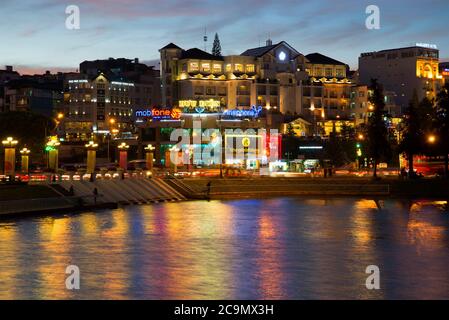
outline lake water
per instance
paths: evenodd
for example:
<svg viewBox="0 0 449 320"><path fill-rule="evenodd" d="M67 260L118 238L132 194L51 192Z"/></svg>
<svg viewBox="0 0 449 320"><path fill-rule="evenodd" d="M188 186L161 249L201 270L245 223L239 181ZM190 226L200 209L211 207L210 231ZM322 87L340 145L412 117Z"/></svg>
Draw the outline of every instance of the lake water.
<svg viewBox="0 0 449 320"><path fill-rule="evenodd" d="M0 299L188 299L412 299L449 298L449 215L443 208L443 203L433 202L409 203L393 200L385 201L384 209L379 212L373 200L347 199L310 199L281 198L277 199L166 203L157 205L133 206L115 210L66 216L23 219L0 223ZM67 290L65 284L67 265L78 265L81 275L81 289L76 291ZM368 265L377 265L380 270L380 290L367 290L365 284L368 275L365 271Z"/></svg>

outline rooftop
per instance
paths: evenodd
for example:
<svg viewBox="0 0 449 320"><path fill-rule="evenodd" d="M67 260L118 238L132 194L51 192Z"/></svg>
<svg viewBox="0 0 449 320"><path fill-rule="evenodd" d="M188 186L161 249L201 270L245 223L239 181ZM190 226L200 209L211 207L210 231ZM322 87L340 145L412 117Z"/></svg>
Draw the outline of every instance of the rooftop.
<svg viewBox="0 0 449 320"><path fill-rule="evenodd" d="M346 66L346 64L337 60L331 58L327 56L323 55L319 53L313 53L305 56L310 62L310 63L317 64L339 65L343 65Z"/></svg>
<svg viewBox="0 0 449 320"><path fill-rule="evenodd" d="M216 56L204 51L197 48L193 48L182 52L181 59L192 59L211 60L224 60L222 56Z"/></svg>

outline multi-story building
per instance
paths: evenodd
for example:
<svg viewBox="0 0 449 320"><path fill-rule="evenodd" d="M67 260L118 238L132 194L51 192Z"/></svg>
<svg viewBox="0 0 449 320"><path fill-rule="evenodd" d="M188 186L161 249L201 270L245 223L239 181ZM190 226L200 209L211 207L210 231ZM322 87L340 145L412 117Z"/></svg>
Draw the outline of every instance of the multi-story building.
<svg viewBox="0 0 449 320"><path fill-rule="evenodd" d="M443 78L443 79L446 84L449 80L449 62L444 62L439 64L439 70L440 74Z"/></svg>
<svg viewBox="0 0 449 320"><path fill-rule="evenodd" d="M21 76L21 78L9 81L4 85L4 111L30 111L44 115L49 117L53 116L55 110L59 108L63 101L62 85L62 81L45 81L36 77Z"/></svg>
<svg viewBox="0 0 449 320"><path fill-rule="evenodd" d="M4 89L6 83L12 80L15 80L20 78L20 74L18 72L14 71L12 66L6 66L5 70L0 70L0 112L2 112L6 111L5 93Z"/></svg>
<svg viewBox="0 0 449 320"><path fill-rule="evenodd" d="M85 61L80 64L80 73L93 77L97 76L102 73L111 79L125 79L130 82L137 84L145 84L145 103L148 105L157 105L161 103L160 98L160 74L159 70L155 70L153 66L149 66L139 62L138 58L133 59L117 58L119 59L110 58L106 60Z"/></svg>
<svg viewBox="0 0 449 320"><path fill-rule="evenodd" d="M240 55L222 56L215 56L196 48L184 50L172 43L160 49L161 57L162 105L183 107L193 101L214 101L210 103L223 109L247 109L253 106L262 106L268 109L276 109L284 113L302 113L300 84L308 78L305 71L307 59L301 54L284 41L274 45L269 39L266 46L247 50Z"/></svg>
<svg viewBox="0 0 449 320"><path fill-rule="evenodd" d="M85 141L92 138L96 134L104 136L114 133L116 135L131 135L134 129L133 120L133 111L137 109L149 108L160 104L160 87L159 72L152 67L139 63L138 59L133 60L125 59L110 59L106 60L85 61L80 64L81 73L73 74L67 77L65 82L64 107L61 111L66 115L62 124L62 133L68 141Z"/></svg>
<svg viewBox="0 0 449 320"><path fill-rule="evenodd" d="M306 65L306 70L309 77L308 81L303 83L303 110L309 111L315 118L317 113L320 118L332 118L349 115L350 99L350 95L352 83L348 76L349 67L344 63L318 53L306 55L308 62Z"/></svg>
<svg viewBox="0 0 449 320"><path fill-rule="evenodd" d="M400 113L404 112L413 96L414 91L416 91L420 100L425 97L434 98L440 89L442 82L442 77L439 73L439 50L434 46L418 46L386 50L376 52L362 53L359 59L359 76L360 84L370 85L371 79L377 79L386 92L390 92L389 95L394 97L395 104L400 108Z"/></svg>

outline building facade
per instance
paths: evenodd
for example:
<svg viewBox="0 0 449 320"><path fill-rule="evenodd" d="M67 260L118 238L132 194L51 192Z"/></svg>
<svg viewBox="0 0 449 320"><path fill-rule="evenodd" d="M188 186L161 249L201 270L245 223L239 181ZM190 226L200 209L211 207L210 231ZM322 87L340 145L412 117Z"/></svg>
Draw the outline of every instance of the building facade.
<svg viewBox="0 0 449 320"><path fill-rule="evenodd" d="M360 84L370 85L371 79L377 79L378 81L394 100L394 102L400 109L401 114L406 110L413 95L414 91L416 91L420 100L426 97L430 99L434 98L440 89L442 84L442 77L439 73L439 50L432 46L418 46L386 50L376 52L362 53L359 59L359 76Z"/></svg>
<svg viewBox="0 0 449 320"><path fill-rule="evenodd" d="M254 106L261 106L268 109L272 108L284 113L301 113L302 109L300 84L308 78L305 70L307 59L284 41L277 44L267 41L266 46L247 50L240 55L224 56L215 56L196 48L185 50L171 43L160 50L161 58L162 105L184 107L186 101L198 101L213 100L216 105L224 109L248 109Z"/></svg>
<svg viewBox="0 0 449 320"><path fill-rule="evenodd" d="M103 137L108 136L121 137L125 136L131 137L135 132L133 111L160 104L160 85L159 72L153 68L141 63L136 59L132 60L123 58L117 59L110 58L106 60L85 61L80 64L80 73L73 74L66 78L64 89L64 106L60 111L65 115L61 128L61 134L66 141L86 141L92 139L97 135Z"/></svg>

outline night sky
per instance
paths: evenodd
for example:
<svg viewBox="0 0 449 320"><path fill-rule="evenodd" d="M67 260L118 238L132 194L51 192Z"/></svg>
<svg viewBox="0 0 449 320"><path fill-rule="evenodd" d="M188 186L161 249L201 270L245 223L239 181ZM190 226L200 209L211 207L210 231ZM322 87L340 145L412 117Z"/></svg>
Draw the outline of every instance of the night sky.
<svg viewBox="0 0 449 320"><path fill-rule="evenodd" d="M101 0L0 0L0 69L4 65L12 65L23 73L76 70L81 61L114 57L138 58L150 64L159 58L159 49L171 41L186 49L193 47L204 48L203 38L205 26L209 37L208 50L210 50L215 32L220 36L223 54L240 54L246 49L263 45L269 34L274 43L284 40L304 54L319 52L349 64L353 68L357 68L357 58L361 52L372 51L412 45L418 42L437 44L442 60L449 60L449 37L448 30L449 0L428 0L424 1L406 0L319 0L311 1L289 0L270 1L264 0ZM379 5L381 12L381 30L368 30L365 26L365 8L371 4ZM81 8L81 30L67 30L65 26L65 7L74 4Z"/></svg>

